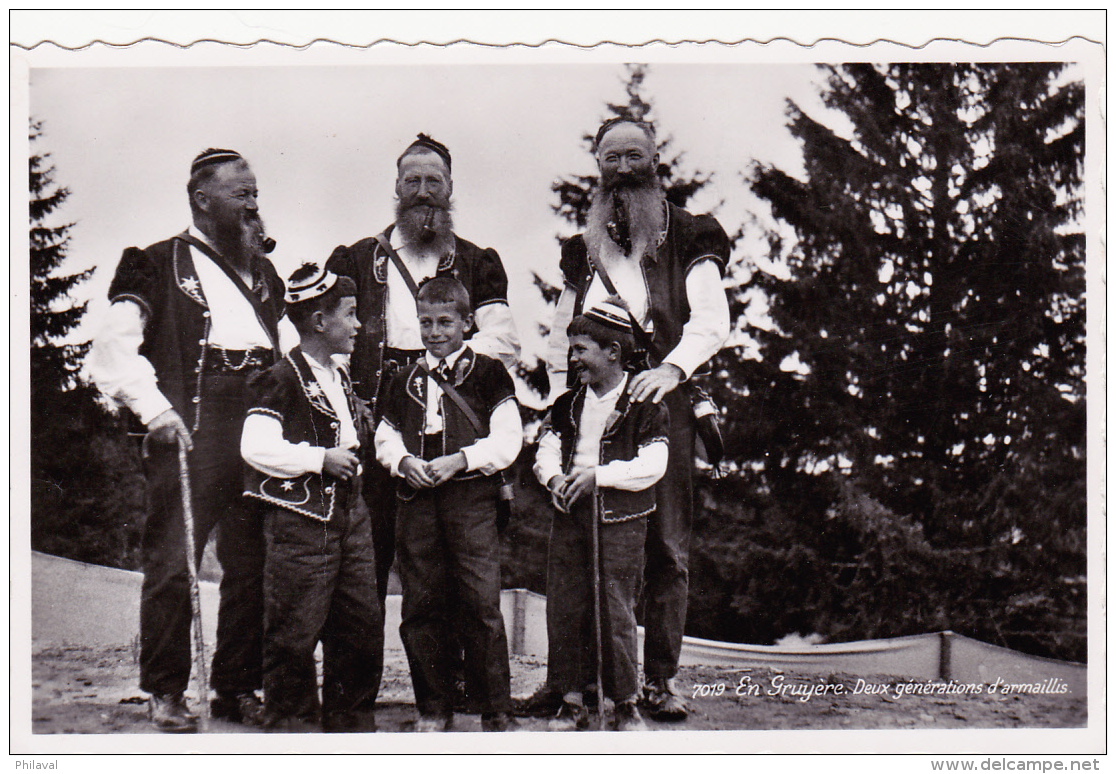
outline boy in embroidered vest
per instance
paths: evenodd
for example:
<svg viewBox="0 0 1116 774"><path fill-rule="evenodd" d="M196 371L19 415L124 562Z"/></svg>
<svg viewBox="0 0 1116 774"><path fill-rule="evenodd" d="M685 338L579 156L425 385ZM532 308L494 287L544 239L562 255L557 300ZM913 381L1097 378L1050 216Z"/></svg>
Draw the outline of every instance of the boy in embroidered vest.
<svg viewBox="0 0 1116 774"><path fill-rule="evenodd" d="M584 729L589 722L581 691L595 682L596 667L592 573L592 518L598 516L602 669L603 693L616 704L611 727L617 730L646 730L636 705L639 695L635 603L642 580L648 514L656 509L655 486L667 468L669 418L665 404L633 401L624 365L635 344L627 312L612 298L574 318L568 327L570 362L581 384L557 398L543 426L534 470L538 480L550 490L555 508L550 536L547 584L547 623L549 642L548 684L563 695L563 705L550 723L551 730Z"/></svg>
<svg viewBox="0 0 1116 774"><path fill-rule="evenodd" d="M325 731L374 731L373 707L382 675L383 612L378 599L369 517L360 492L360 416L354 405L349 378L333 358L351 353L358 328L354 283L306 263L291 276L287 293L288 315L300 334L301 344L250 383L250 401L240 448L248 467L246 495L266 503L264 522L266 549L264 588L265 621L263 659L266 726L280 730L299 730L320 716ZM314 653L318 641L323 645L323 686L319 702Z"/></svg>
<svg viewBox="0 0 1116 774"><path fill-rule="evenodd" d="M417 298L420 335L427 354L399 372L390 384L375 438L377 459L398 479L397 556L403 591L400 633L408 658L419 716L417 731L449 730L453 724L451 656L451 628L459 625L468 685L477 687L484 731L505 730L516 723L510 717L510 677L505 630L500 607L500 569L496 514L500 472L514 461L522 446L522 428L513 382L499 361L473 352L463 338L474 322L468 292L454 277L434 277L421 284ZM457 404L458 399L471 409L467 413Z"/></svg>

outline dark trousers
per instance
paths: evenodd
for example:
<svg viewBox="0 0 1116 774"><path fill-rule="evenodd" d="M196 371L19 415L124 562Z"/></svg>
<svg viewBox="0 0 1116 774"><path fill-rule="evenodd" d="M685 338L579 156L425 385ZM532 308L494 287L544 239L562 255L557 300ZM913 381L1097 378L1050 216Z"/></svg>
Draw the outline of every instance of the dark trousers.
<svg viewBox="0 0 1116 774"><path fill-rule="evenodd" d="M381 608L385 606L390 571L395 561L395 543L397 500L395 493L396 489L396 482L389 473L375 458L373 452L364 459L363 488L365 501L371 521L371 531L375 557L376 573L376 589Z"/></svg>
<svg viewBox="0 0 1116 774"><path fill-rule="evenodd" d="M399 503L396 547L403 592L400 634L407 654L418 710L425 716L452 712L453 656L459 640L464 647L464 664L471 697L484 713L506 711L510 703L510 676L506 636L500 606L499 540L496 529L497 482L486 477L461 481L453 480L433 489L418 490L410 500Z"/></svg>
<svg viewBox="0 0 1116 774"><path fill-rule="evenodd" d="M373 445L369 443L364 461L363 492L371 520L377 579L377 589L381 607L385 605L389 576L395 557L397 499L395 494L397 482L391 475L376 459ZM387 347L379 377L377 403L382 406L387 398L388 389L393 378L401 369L425 355L425 350L398 350Z"/></svg>
<svg viewBox="0 0 1116 774"><path fill-rule="evenodd" d="M677 671L686 618L688 595L688 563L694 503L693 486L693 467L695 428L690 402L682 390L675 389L665 399L670 415L668 470L656 485L656 510L648 516L644 584L641 605L645 630L644 653L644 671L648 680L673 677Z"/></svg>
<svg viewBox="0 0 1116 774"><path fill-rule="evenodd" d="M313 716L320 707L325 716L372 708L378 692L383 671L383 612L375 592L376 575L369 518L362 499L354 495L351 508L337 508L329 522L321 522L279 507L268 511L263 519L267 548L264 585L265 603L265 627L263 653L264 686L267 711L280 717ZM322 696L319 704L314 653L318 641L323 645Z"/></svg>
<svg viewBox="0 0 1116 774"><path fill-rule="evenodd" d="M222 568L216 649L212 659L211 684L218 692L237 693L261 688L261 661L264 545L259 507L243 498L243 465L239 453L241 431L246 411L244 389L247 372L208 375L203 378L200 422L189 458L196 560L200 560L209 533L217 527L216 550ZM141 653L140 657L141 689L149 693L172 694L186 690L191 669L191 610L177 445L151 444L145 464L147 517L142 542L143 580L140 615ZM182 419L192 424L192 415Z"/></svg>
<svg viewBox="0 0 1116 774"><path fill-rule="evenodd" d="M578 692L595 683L596 669L590 506L583 498L570 513L554 512L550 535L547 578L548 685L559 693ZM637 697L639 691L637 634L634 608L641 582L647 526L647 518L636 518L629 521L599 525L602 667L603 693L616 703Z"/></svg>

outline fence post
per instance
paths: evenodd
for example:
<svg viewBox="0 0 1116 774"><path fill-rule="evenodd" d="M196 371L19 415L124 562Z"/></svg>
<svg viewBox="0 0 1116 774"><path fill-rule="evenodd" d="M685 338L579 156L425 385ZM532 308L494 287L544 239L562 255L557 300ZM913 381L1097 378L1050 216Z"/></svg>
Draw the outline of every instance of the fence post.
<svg viewBox="0 0 1116 774"><path fill-rule="evenodd" d="M939 679L949 681L952 677L951 656L951 642L954 632L947 630L939 633L940 648L939 653Z"/></svg>
<svg viewBox="0 0 1116 774"><path fill-rule="evenodd" d="M523 589L509 590L513 597L510 651L512 655L525 655L526 627L525 593Z"/></svg>

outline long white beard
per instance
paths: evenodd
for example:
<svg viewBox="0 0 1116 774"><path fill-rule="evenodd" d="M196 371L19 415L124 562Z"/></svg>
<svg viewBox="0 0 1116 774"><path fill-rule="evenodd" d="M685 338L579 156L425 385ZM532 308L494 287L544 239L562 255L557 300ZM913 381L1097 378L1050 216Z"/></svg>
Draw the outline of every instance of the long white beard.
<svg viewBox="0 0 1116 774"><path fill-rule="evenodd" d="M593 254L607 261L629 257L638 261L657 242L664 225L664 210L665 194L659 186L621 189L615 193L605 192L599 187L594 189L588 214L585 235L587 245ZM614 196L623 201L627 213L631 246L630 256L626 256L622 248L609 235L607 224L614 217Z"/></svg>

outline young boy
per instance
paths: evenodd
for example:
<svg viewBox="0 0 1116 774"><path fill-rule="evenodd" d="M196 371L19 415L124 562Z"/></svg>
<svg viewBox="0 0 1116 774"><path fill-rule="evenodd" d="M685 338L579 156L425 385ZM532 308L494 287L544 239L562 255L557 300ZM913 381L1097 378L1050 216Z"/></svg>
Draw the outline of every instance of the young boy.
<svg viewBox="0 0 1116 774"><path fill-rule="evenodd" d="M499 361L473 352L463 341L474 320L465 286L454 277L433 277L421 285L417 297L420 336L427 353L422 359L400 371L391 382L375 437L377 459L398 479L397 558L403 590L401 636L408 657L419 717L415 724L418 731L450 730L453 720L449 643L451 626L460 625L465 658L466 682L480 694L474 697L482 707L482 728L487 731L506 730L510 725L510 676L504 624L500 609L500 572L496 512L500 471L512 464L522 447L522 427L512 381ZM456 402L461 399L474 415L474 421ZM449 383L459 396L455 399L443 383Z"/></svg>
<svg viewBox="0 0 1116 774"><path fill-rule="evenodd" d="M624 365L634 345L628 313L611 299L574 318L568 327L570 365L581 384L557 398L544 423L534 469L539 481L549 488L555 508L550 536L547 585L547 622L550 656L547 684L563 694L563 705L548 726L553 730L586 729L589 720L582 693L596 678L593 584L592 519L598 520L602 692L616 705L611 726L614 730L646 730L636 705L639 695L635 604L642 578L648 514L655 509L654 485L666 471L668 452L666 406L649 401L631 402Z"/></svg>
<svg viewBox="0 0 1116 774"><path fill-rule="evenodd" d="M263 725L277 730L300 731L319 717L325 731L369 731L375 729L372 711L382 675L383 614L377 595L369 516L360 493L358 413L347 374L334 359L352 352L357 330L355 287L351 279L324 271L315 264L305 264L290 277L286 299L288 316L300 334L301 344L249 384L250 404L241 439L241 453L249 467L245 495L266 503L264 522L266 546L264 589L265 620L263 658L265 704ZM323 686L319 702L314 652L319 640L323 647Z"/></svg>

